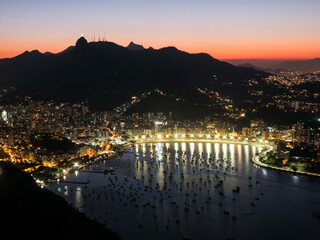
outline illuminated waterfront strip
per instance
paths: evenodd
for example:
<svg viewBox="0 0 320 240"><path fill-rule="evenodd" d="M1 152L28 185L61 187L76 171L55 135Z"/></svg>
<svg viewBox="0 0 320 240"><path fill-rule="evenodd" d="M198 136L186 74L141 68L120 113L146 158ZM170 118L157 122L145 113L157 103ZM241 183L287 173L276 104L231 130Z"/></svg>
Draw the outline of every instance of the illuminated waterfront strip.
<svg viewBox="0 0 320 240"><path fill-rule="evenodd" d="M136 143L156 143L175 142L206 142L217 143L236 144L254 145L261 146L267 146L262 142L250 142L244 141L226 140L207 139L179 139L177 138L171 139L167 138L169 139L140 139L136 140ZM270 145L266 145L268 146Z"/></svg>
<svg viewBox="0 0 320 240"><path fill-rule="evenodd" d="M268 168L283 171L293 173L306 175L320 177L320 174L316 173L309 172L303 171L295 171L291 169L282 167L278 167L267 164L260 162L259 157L261 157L261 155L264 155L270 151L274 150L273 149L273 146L269 145L267 146L270 148L260 153L259 155L255 156L251 159L253 163L259 166Z"/></svg>
<svg viewBox="0 0 320 240"><path fill-rule="evenodd" d="M263 167L282 171L306 175L320 177L320 174L316 173L301 171L295 171L291 169L280 167L278 167L270 165L260 162L259 157L274 149L274 147L268 143L263 144L263 142L251 142L243 141L229 140L199 139L182 139L178 138L174 139L170 138L166 139L145 139L147 138L143 139L136 140L136 143L153 143L174 142L204 142L221 143L234 144L255 145L260 146L264 146L268 147L268 149L258 154L260 155L255 156L251 159L253 163L261 167Z"/></svg>

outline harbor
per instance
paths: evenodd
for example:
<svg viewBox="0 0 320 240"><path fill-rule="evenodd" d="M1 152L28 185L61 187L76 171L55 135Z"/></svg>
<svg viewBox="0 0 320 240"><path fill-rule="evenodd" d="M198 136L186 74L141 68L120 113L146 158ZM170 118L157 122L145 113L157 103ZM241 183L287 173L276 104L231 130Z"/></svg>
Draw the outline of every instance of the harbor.
<svg viewBox="0 0 320 240"><path fill-rule="evenodd" d="M62 182L49 184L48 189L62 196L74 207L100 223L117 231L122 239L138 238L143 239L200 239L208 239L215 236L219 239L233 239L236 235L238 239L252 239L267 226L277 230L281 238L288 237L293 239L315 233L311 231L307 232L301 229L316 229L319 220L313 216L313 212L317 211L319 195L319 179L306 176L296 176L292 174L259 167L251 162L252 157L263 150L262 147L242 144L183 142L174 143L142 143L127 148L126 153L113 159L97 162L76 173L68 175L65 180L74 183ZM283 221L290 215L294 219L292 223L298 230L291 233L282 227ZM273 233L266 232L258 239L270 239ZM84 182L89 180L88 184L75 184L76 181ZM106 174L105 169L114 169ZM120 230L126 228L125 232Z"/></svg>

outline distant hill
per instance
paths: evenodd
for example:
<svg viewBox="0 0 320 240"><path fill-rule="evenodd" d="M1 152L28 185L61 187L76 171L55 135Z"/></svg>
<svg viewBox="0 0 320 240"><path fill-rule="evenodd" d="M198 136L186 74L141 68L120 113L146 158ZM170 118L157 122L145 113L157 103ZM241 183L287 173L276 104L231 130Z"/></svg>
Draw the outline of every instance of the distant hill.
<svg viewBox="0 0 320 240"><path fill-rule="evenodd" d="M249 67L253 68L257 70L261 70L273 73L277 73L283 71L297 71L307 73L317 72L320 71L320 58L314 58L316 59L302 60L289 60L283 61L283 60L261 59L227 59L226 61L237 66L242 67Z"/></svg>
<svg viewBox="0 0 320 240"><path fill-rule="evenodd" d="M265 68L257 67L256 65L249 63L246 63L237 65L239 67L243 67L250 68L254 69L258 71L262 71L270 73L275 74L285 71L287 71L287 69L276 68L276 69Z"/></svg>
<svg viewBox="0 0 320 240"><path fill-rule="evenodd" d="M250 63L246 63L237 65L239 67L243 67L250 68L260 71L267 71L265 69L261 68L258 67Z"/></svg>
<svg viewBox="0 0 320 240"><path fill-rule="evenodd" d="M320 71L320 58L314 58L316 59L305 60L287 61L285 61L276 65L275 67L280 68L281 68L293 71L298 71L307 73L316 72Z"/></svg>
<svg viewBox="0 0 320 240"><path fill-rule="evenodd" d="M90 106L97 109L109 110L138 94L159 89L178 97L193 98L197 93L197 88L221 90L222 93L228 94L241 95L240 88L243 82L253 78L259 79L269 74L249 68L241 68L218 60L205 53L193 54L181 51L174 47L167 47L156 50L151 48L143 50L135 44L130 46L141 49L140 51L134 51L111 42L87 42L85 38L81 37L74 47L70 47L58 54L43 54L37 51L26 52L12 59L0 59L0 87L14 87L15 91L5 96L12 99L16 96L31 96L37 99L64 99L68 101L81 101L88 98Z"/></svg>
<svg viewBox="0 0 320 240"><path fill-rule="evenodd" d="M251 64L259 68L266 69L273 69L274 67L275 66L280 63L284 61L283 60L275 59L224 59L224 61L225 61L232 64L236 66L244 64ZM276 66L275 68L277 68Z"/></svg>

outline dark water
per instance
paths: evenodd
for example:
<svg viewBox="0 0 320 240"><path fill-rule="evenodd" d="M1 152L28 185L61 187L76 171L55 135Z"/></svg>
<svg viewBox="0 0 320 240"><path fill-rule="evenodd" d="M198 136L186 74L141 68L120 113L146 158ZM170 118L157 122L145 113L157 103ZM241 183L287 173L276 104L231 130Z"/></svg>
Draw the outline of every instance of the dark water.
<svg viewBox="0 0 320 240"><path fill-rule="evenodd" d="M195 239L320 239L320 220L312 216L312 212L320 209L320 179L306 176L295 176L291 174L257 167L250 160L254 154L262 150L261 147L231 144L207 143L151 143L149 144L138 144L121 157L91 166L88 170L98 171L113 167L115 175L90 172L81 172L68 176L66 180L71 181L85 181L90 180L90 184L60 183L52 183L47 187L63 197L81 211L91 218L107 222L107 226L117 232L122 239L180 239L184 236ZM237 185L241 188L239 192L233 192Z"/></svg>

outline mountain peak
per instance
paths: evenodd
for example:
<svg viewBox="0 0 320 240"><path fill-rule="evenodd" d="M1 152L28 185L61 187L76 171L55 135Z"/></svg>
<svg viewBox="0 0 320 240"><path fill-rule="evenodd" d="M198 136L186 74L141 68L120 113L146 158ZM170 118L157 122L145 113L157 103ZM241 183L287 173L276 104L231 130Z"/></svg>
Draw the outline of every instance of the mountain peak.
<svg viewBox="0 0 320 240"><path fill-rule="evenodd" d="M142 45L136 44L135 43L131 41L127 47L127 49L134 51L138 51L145 50L145 49Z"/></svg>
<svg viewBox="0 0 320 240"><path fill-rule="evenodd" d="M32 50L30 53L34 55L42 54L37 50L36 48L36 50Z"/></svg>
<svg viewBox="0 0 320 240"><path fill-rule="evenodd" d="M83 47L87 45L88 43L86 39L82 36L77 40L76 45L76 47Z"/></svg>
<svg viewBox="0 0 320 240"><path fill-rule="evenodd" d="M13 58L17 58L19 59L24 58L22 59L33 57L37 57L42 55L42 53L41 53L37 50L33 50L30 52L31 51L26 51L19 55Z"/></svg>

